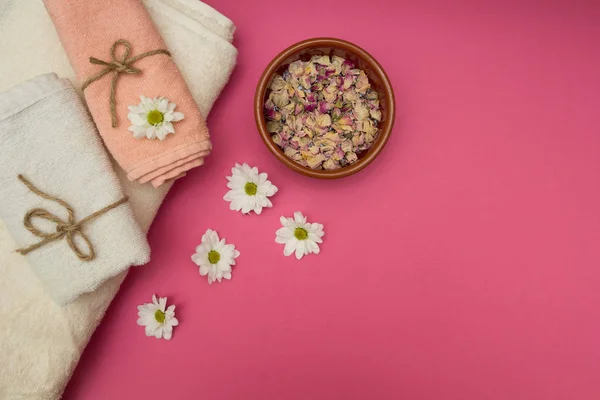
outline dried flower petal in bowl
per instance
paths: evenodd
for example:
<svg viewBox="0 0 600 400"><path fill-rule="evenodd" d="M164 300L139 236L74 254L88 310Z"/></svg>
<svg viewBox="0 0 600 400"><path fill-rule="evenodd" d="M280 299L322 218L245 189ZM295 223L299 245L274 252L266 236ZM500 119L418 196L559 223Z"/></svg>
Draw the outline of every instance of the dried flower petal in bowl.
<svg viewBox="0 0 600 400"><path fill-rule="evenodd" d="M382 117L378 93L372 89L367 75L350 61L338 56L315 55L308 61L293 61L282 75L276 75L270 86L271 91L264 105L264 111L267 121L267 128L273 140L284 152L286 156L299 164L312 169L334 170L355 163L361 154L369 149L375 140L379 132L378 126Z"/></svg>

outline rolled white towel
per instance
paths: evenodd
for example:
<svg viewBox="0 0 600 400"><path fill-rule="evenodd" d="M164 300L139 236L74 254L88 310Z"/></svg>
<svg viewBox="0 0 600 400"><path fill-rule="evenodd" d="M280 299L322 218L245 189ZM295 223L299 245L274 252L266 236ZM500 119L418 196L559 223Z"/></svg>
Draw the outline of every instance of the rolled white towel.
<svg viewBox="0 0 600 400"><path fill-rule="evenodd" d="M54 74L45 74L27 81L0 94L0 164L3 172L0 176L0 216L34 272L43 283L49 294L60 305L66 305L84 293L92 292L108 279L126 270L131 266L146 264L150 258L150 250L145 235L136 221L93 123L87 111L68 80L59 78ZM81 222L96 213L96 218Z"/></svg>

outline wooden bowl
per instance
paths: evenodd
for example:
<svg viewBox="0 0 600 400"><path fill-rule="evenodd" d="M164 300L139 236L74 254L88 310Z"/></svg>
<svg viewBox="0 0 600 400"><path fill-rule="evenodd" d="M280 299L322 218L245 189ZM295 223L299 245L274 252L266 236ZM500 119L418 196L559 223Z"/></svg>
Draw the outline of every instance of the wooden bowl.
<svg viewBox="0 0 600 400"><path fill-rule="evenodd" d="M272 154L289 168L307 176L324 179L334 179L351 175L361 170L373 161L382 150L389 138L394 123L395 111L395 103L393 90L388 78L382 67L371 55L361 48L344 40L332 38L313 38L294 44L283 51L270 62L259 80L255 95L255 107L254 112L257 127L263 141ZM264 112L264 105L270 93L270 86L276 74L282 74L292 62L299 60L308 61L313 55L336 55L353 62L366 73L373 89L378 91L382 116L377 138L366 152L358 155L359 159L353 164L333 170L315 170L301 165L286 156L281 148L274 143L267 128Z"/></svg>

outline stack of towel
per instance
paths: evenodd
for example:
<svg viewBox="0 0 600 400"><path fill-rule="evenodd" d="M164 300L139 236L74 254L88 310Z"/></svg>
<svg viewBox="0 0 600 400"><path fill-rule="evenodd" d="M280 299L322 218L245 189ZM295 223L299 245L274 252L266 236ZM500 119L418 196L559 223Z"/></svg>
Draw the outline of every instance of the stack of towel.
<svg viewBox="0 0 600 400"><path fill-rule="evenodd" d="M80 296L66 307L58 306L22 256L13 251L18 246L7 233L6 226L0 221L0 318L0 353L2 357L0 368L0 398L56 399L60 397L84 348L125 277L122 273L108 280L94 291ZM143 0L144 5L183 76L203 116L207 116L234 68L237 51L231 44L235 28L232 22L207 5L195 0ZM25 80L52 71L75 82L76 78L45 9L40 0L12 0L4 10L0 4L0 52L4 55L0 66L0 92ZM169 181L156 190L150 185L130 181L123 169L115 165L116 173L142 231L147 232L159 206L171 185Z"/></svg>

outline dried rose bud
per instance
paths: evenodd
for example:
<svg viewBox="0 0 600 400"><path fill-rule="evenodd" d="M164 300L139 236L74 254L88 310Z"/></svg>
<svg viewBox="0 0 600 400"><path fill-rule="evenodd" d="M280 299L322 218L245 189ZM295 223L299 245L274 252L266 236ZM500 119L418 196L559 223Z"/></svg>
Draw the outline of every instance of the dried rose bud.
<svg viewBox="0 0 600 400"><path fill-rule="evenodd" d="M353 83L354 83L355 79L352 75L348 75L343 78L343 88L344 90L348 90Z"/></svg>
<svg viewBox="0 0 600 400"><path fill-rule="evenodd" d="M297 153L299 152L291 147L286 147L284 151L284 153L287 157L292 158L293 158L295 154L299 154Z"/></svg>
<svg viewBox="0 0 600 400"><path fill-rule="evenodd" d="M337 168L337 166L335 162L332 158L330 158L326 160L322 165L325 170L332 170Z"/></svg>
<svg viewBox="0 0 600 400"><path fill-rule="evenodd" d="M318 108L319 112L323 114L327 113L331 108L332 110L333 105L324 101L320 101L319 103L318 101Z"/></svg>
<svg viewBox="0 0 600 400"><path fill-rule="evenodd" d="M325 100L330 103L334 103L336 100L338 96L338 91L335 85L336 84L331 84L325 88L322 92Z"/></svg>
<svg viewBox="0 0 600 400"><path fill-rule="evenodd" d="M377 100L378 98L378 93L374 90L370 89L366 92L365 97L366 99L371 100ZM379 107L379 105L377 102L377 107Z"/></svg>
<svg viewBox="0 0 600 400"><path fill-rule="evenodd" d="M357 101L359 97L357 93L353 90L351 90L346 92L342 95L344 102L348 103L349 107L351 108L353 102Z"/></svg>
<svg viewBox="0 0 600 400"><path fill-rule="evenodd" d="M335 143L338 143L342 141L342 138L336 132L330 131L323 135L323 139L325 140L329 140Z"/></svg>
<svg viewBox="0 0 600 400"><path fill-rule="evenodd" d="M317 169L325 159L325 157L321 154L317 154L317 155L310 157L306 158L306 161L309 167L313 169Z"/></svg>
<svg viewBox="0 0 600 400"><path fill-rule="evenodd" d="M303 132L306 134L302 136L305 136L309 138L313 138L314 137L314 133L313 129L305 127L302 131Z"/></svg>
<svg viewBox="0 0 600 400"><path fill-rule="evenodd" d="M348 140L344 140L341 144L341 149L345 152L351 152L353 148L353 144L352 141L347 139Z"/></svg>
<svg viewBox="0 0 600 400"><path fill-rule="evenodd" d="M335 67L331 66L329 67L327 67L325 71L325 75L327 78L331 78L335 76L334 75L336 71Z"/></svg>
<svg viewBox="0 0 600 400"><path fill-rule="evenodd" d="M313 77L313 78L316 77L317 73L316 65L312 62L307 62L309 63L305 63L305 67L304 72L305 75L309 75Z"/></svg>
<svg viewBox="0 0 600 400"><path fill-rule="evenodd" d="M344 60L342 64L342 72L344 72L354 68L354 63L348 60Z"/></svg>
<svg viewBox="0 0 600 400"><path fill-rule="evenodd" d="M323 82L318 81L314 83L313 83L311 87L310 86L311 93L319 92L323 90L324 86ZM317 98L313 94L312 98L315 99Z"/></svg>
<svg viewBox="0 0 600 400"><path fill-rule="evenodd" d="M295 133L295 136L299 138L302 137L307 136L308 129L303 129Z"/></svg>
<svg viewBox="0 0 600 400"><path fill-rule="evenodd" d="M330 56L323 55L325 56L314 56L311 58L311 62L313 63L327 66L331 64L329 57Z"/></svg>
<svg viewBox="0 0 600 400"><path fill-rule="evenodd" d="M304 63L299 60L294 62L289 65L288 70L292 76L298 77L299 76L303 75L304 71Z"/></svg>
<svg viewBox="0 0 600 400"><path fill-rule="evenodd" d="M281 145L283 141L280 135L278 134L274 134L273 136L272 134L272 139L277 145L281 146Z"/></svg>
<svg viewBox="0 0 600 400"><path fill-rule="evenodd" d="M285 81L281 76L277 75L271 84L270 89L273 91L282 91L287 88L288 84Z"/></svg>
<svg viewBox="0 0 600 400"><path fill-rule="evenodd" d="M304 148L307 148L310 143L311 143L312 139L312 137L309 137L307 134L307 136L300 138L299 141L300 146Z"/></svg>
<svg viewBox="0 0 600 400"><path fill-rule="evenodd" d="M294 137L292 137L289 143L292 148L297 150L298 149L301 147L299 142L300 138L296 136Z"/></svg>
<svg viewBox="0 0 600 400"><path fill-rule="evenodd" d="M312 75L304 75L299 78L299 81L303 88L307 88L311 87L312 82L314 81L313 77L310 76Z"/></svg>
<svg viewBox="0 0 600 400"><path fill-rule="evenodd" d="M322 115L318 115L315 122L316 122L316 127L319 128L327 128L325 132L323 133L325 133L330 129L327 129L331 126L332 122L331 116L328 114L320 114Z"/></svg>
<svg viewBox="0 0 600 400"><path fill-rule="evenodd" d="M338 147L332 156L332 158L337 161L338 161L342 160L345 156L345 152L339 148Z"/></svg>
<svg viewBox="0 0 600 400"><path fill-rule="evenodd" d="M354 152L346 152L345 155L345 157L348 162L348 163L352 163L356 161L357 161L358 157L357 156Z"/></svg>
<svg viewBox="0 0 600 400"><path fill-rule="evenodd" d="M276 111L273 109L265 109L265 115L267 119L275 120Z"/></svg>
<svg viewBox="0 0 600 400"><path fill-rule="evenodd" d="M280 111L283 116L286 117L293 113L294 112L295 104L295 103L290 102L290 103L283 107L282 107Z"/></svg>
<svg viewBox="0 0 600 400"><path fill-rule="evenodd" d="M295 121L296 119L295 115L291 114L293 115L286 115L285 124L287 128L293 129L295 125Z"/></svg>
<svg viewBox="0 0 600 400"><path fill-rule="evenodd" d="M351 112L353 108L353 103L349 102L344 102L342 105L341 109L342 113L347 114Z"/></svg>
<svg viewBox="0 0 600 400"><path fill-rule="evenodd" d="M354 147L357 147L363 144L365 140L364 134L357 134L352 137L352 143Z"/></svg>
<svg viewBox="0 0 600 400"><path fill-rule="evenodd" d="M350 116L346 115L344 115L334 123L334 128L338 127L338 130L348 131L352 131L353 129L353 122Z"/></svg>
<svg viewBox="0 0 600 400"><path fill-rule="evenodd" d="M275 121L271 121L267 123L267 128L268 132L272 133L276 133L281 131L283 126L280 122Z"/></svg>
<svg viewBox="0 0 600 400"><path fill-rule="evenodd" d="M276 107L281 108L285 106L290 102L289 97L287 93L283 92L271 92L270 97Z"/></svg>
<svg viewBox="0 0 600 400"><path fill-rule="evenodd" d="M338 108L334 108L331 113L332 118L334 121L339 119L340 117L341 119L342 114L341 110Z"/></svg>
<svg viewBox="0 0 600 400"><path fill-rule="evenodd" d="M370 110L370 117L375 120L380 122L381 120L382 114L380 110L378 109L373 109L375 110Z"/></svg>
<svg viewBox="0 0 600 400"><path fill-rule="evenodd" d="M365 133L370 135L373 136L376 134L377 130L377 128L376 128L371 120L367 119L368 120L363 121L363 129ZM369 142L368 139L367 142Z"/></svg>
<svg viewBox="0 0 600 400"><path fill-rule="evenodd" d="M360 73L355 85L357 93L364 93L370 88L370 84L369 83L368 78L364 72L360 70Z"/></svg>
<svg viewBox="0 0 600 400"><path fill-rule="evenodd" d="M337 56L334 55L331 59L331 61L332 65L333 65L340 68L340 71L343 63L344 63L345 59L341 57ZM339 71L338 72L339 74Z"/></svg>
<svg viewBox="0 0 600 400"><path fill-rule="evenodd" d="M368 118L370 114L370 112L366 105L361 101L357 101L354 106L354 114L359 121L360 121L364 120Z"/></svg>

